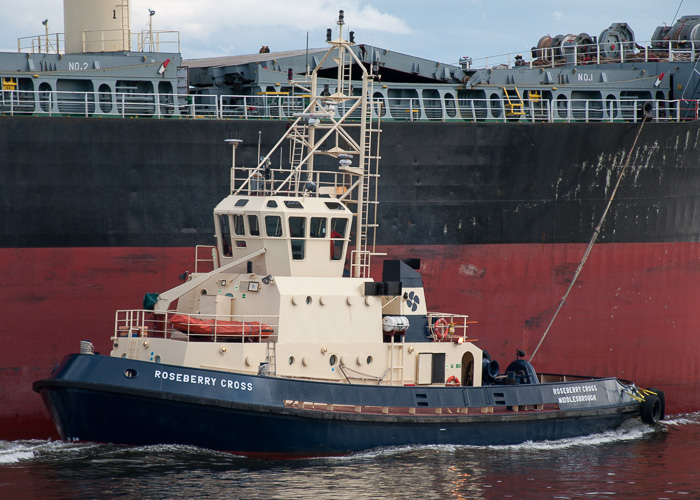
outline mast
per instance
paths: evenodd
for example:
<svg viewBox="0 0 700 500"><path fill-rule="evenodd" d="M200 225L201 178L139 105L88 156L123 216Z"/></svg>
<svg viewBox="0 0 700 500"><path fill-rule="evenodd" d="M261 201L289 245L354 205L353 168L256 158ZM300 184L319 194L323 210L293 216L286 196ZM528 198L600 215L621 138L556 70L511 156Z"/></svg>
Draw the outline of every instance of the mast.
<svg viewBox="0 0 700 500"><path fill-rule="evenodd" d="M369 277L370 259L375 252L378 167L379 159L380 109L373 106L373 88L374 78L354 50L354 32L350 31L348 39L344 37L344 12L340 10L338 20L338 36L333 40L331 28L326 31L326 42L331 46L306 79L297 82L289 75L290 83L308 92L309 104L291 115L294 119L286 133L253 169L233 169L231 190L232 194L247 194L252 191L262 195L305 197L328 197L342 202L353 212L354 246L351 257L351 275L355 277ZM272 163L279 155L275 153L289 143L289 161L273 167ZM318 73L325 66L337 66L336 82L322 78ZM351 79L353 68L358 68L361 74L359 81ZM354 87L354 82L361 83L359 88ZM335 165L328 158L339 161Z"/></svg>

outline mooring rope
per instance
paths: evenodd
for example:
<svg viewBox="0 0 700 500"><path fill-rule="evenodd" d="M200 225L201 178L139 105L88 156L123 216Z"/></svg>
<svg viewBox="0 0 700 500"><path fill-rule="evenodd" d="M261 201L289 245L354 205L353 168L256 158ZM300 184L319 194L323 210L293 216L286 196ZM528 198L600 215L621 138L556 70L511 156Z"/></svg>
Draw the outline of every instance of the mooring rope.
<svg viewBox="0 0 700 500"><path fill-rule="evenodd" d="M576 281L597 239L610 207L615 196L623 176L629 164L631 157L635 150L637 141L643 128L646 118L642 122L634 141L632 147L614 188L599 222L595 229L592 237L581 261L566 292L562 298L550 322L530 358L531 363L546 337L553 324L564 304Z"/></svg>

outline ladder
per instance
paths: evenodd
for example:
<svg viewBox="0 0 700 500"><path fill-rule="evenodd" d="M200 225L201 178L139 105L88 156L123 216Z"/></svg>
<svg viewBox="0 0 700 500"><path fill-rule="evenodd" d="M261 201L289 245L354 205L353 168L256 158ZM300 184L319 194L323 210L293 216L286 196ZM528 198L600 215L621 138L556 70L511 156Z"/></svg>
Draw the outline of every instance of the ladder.
<svg viewBox="0 0 700 500"><path fill-rule="evenodd" d="M525 115L524 109L523 100L517 87L515 87L509 91L506 87L502 87L506 101L505 105L506 109L506 116L520 116Z"/></svg>
<svg viewBox="0 0 700 500"><path fill-rule="evenodd" d="M373 80L369 79L367 85L362 87L365 99L360 110L362 124L360 142L360 167L363 173L361 188L358 194L355 213L358 229L359 247L353 250L353 255L359 253L359 257L351 259L352 276L369 277L370 271L370 257L375 254L378 200L377 191L378 187L379 143L381 109L378 111L376 121L371 120L374 104Z"/></svg>
<svg viewBox="0 0 700 500"><path fill-rule="evenodd" d="M276 376L276 342L272 341L267 343L267 358L270 371L270 376Z"/></svg>
<svg viewBox="0 0 700 500"><path fill-rule="evenodd" d="M528 94L528 99L531 105L532 118L536 120L545 120L549 117L543 100L542 99L542 93L538 91L529 90L527 96Z"/></svg>
<svg viewBox="0 0 700 500"><path fill-rule="evenodd" d="M343 47L339 51L338 57L334 57L333 59L342 69L340 72L337 93L348 97L352 96L352 61L347 48Z"/></svg>
<svg viewBox="0 0 700 500"><path fill-rule="evenodd" d="M364 132L364 136L361 145L363 149L363 163L362 167L365 174L365 178L362 187L362 220L360 221L362 248L363 251L373 252L376 240L377 216L378 201L377 200L378 166L379 156L373 152L373 145L378 152L378 144L374 145L376 135L378 141L379 122L374 126L371 118L373 99L368 99L366 106L362 113L368 113L367 125ZM372 95L371 87L368 92Z"/></svg>
<svg viewBox="0 0 700 500"><path fill-rule="evenodd" d="M3 77L2 80L2 85L1 90L17 90L17 79L12 77L8 78Z"/></svg>
<svg viewBox="0 0 700 500"><path fill-rule="evenodd" d="M129 0L122 0L118 6L121 7L121 25L122 47L124 51L131 51L131 45L130 20L129 16L130 12L129 5Z"/></svg>
<svg viewBox="0 0 700 500"><path fill-rule="evenodd" d="M404 352L404 344L402 343L397 344L392 340L390 347L390 366L389 379L390 385L397 385L402 386L404 378L404 368L403 364Z"/></svg>
<svg viewBox="0 0 700 500"><path fill-rule="evenodd" d="M294 185L294 190L298 192L300 180L301 163L305 155L306 147L309 143L308 130L307 126L298 124L298 125L292 128L290 132L289 138L291 142L291 147L289 153L289 159L290 165L294 172L292 179L290 179L290 187Z"/></svg>

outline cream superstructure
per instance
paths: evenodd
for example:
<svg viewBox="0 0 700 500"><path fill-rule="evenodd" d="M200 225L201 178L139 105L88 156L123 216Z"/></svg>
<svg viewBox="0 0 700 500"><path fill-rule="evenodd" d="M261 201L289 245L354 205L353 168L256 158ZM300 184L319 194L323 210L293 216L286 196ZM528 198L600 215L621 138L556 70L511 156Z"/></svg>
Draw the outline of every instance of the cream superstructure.
<svg viewBox="0 0 700 500"><path fill-rule="evenodd" d="M252 169L235 166L236 141L229 141L234 150L230 194L213 210L217 245L198 251L196 272L188 276L185 283L158 296L149 310L118 311L111 355L161 363L234 372L353 384L410 385L481 385L483 353L467 337L466 316L427 312L421 276L403 263L395 263L396 276L412 276L376 283L370 276L371 258L379 256L374 251L374 237L379 153L379 124L370 121L374 79L363 63L348 49L354 40L344 40L342 13L338 39L328 41L332 47L316 68L329 64L338 66L338 84L335 94L317 90L315 71L301 87L311 94L310 104L286 132L288 160L273 168L272 161L283 140ZM353 69L363 72L363 89L353 89L350 83ZM203 250L211 253L206 259L198 258ZM199 269L207 264L212 268L208 273Z"/></svg>

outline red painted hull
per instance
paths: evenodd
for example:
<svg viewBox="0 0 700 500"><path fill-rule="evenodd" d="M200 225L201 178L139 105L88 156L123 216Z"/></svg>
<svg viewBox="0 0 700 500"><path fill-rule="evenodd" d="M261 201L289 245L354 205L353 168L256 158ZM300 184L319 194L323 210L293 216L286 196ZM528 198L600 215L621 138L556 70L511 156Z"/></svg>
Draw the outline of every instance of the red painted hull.
<svg viewBox="0 0 700 500"><path fill-rule="evenodd" d="M595 246L572 291L532 362L538 371L599 376L612 376L633 381L643 387L657 387L665 392L668 413L683 413L700 410L700 337L696 334L700 320L700 243L635 243L631 244L600 244ZM469 336L480 339L479 345L502 364L515 358L515 349L524 349L530 355L540 341L586 249L586 244L545 245L513 244L506 245L427 246L384 248L394 258L420 257L429 310L466 313L479 324L473 325Z"/></svg>
<svg viewBox="0 0 700 500"><path fill-rule="evenodd" d="M700 322L700 243L634 243L596 245L576 285L533 362L538 371L618 377L665 390L668 413L700 411L700 367L696 329ZM97 351L110 352L110 335L116 309L138 308L145 293L163 291L179 284L178 274L193 269L193 248L67 248L33 249L0 249L0 299L5 313L0 328L0 439L58 437L39 396L31 391L31 382L46 377L64 355L78 350L80 339L91 339ZM553 245L515 244L503 245L392 246L380 248L392 258L420 257L429 310L469 314L476 322L470 334L503 365L514 358L516 348L532 352L542 336L584 252L586 245L570 244ZM375 274L381 271L380 262L374 261Z"/></svg>
<svg viewBox="0 0 700 500"><path fill-rule="evenodd" d="M117 309L140 308L144 293L163 291L179 284L178 274L192 269L194 249L190 248L102 248L0 249L0 301L4 312L0 327L0 338L3 344L0 350L0 440L59 437L40 398L31 388L32 381L46 377L66 354L78 352L80 339L92 340L96 351L107 353L111 350L110 338Z"/></svg>

